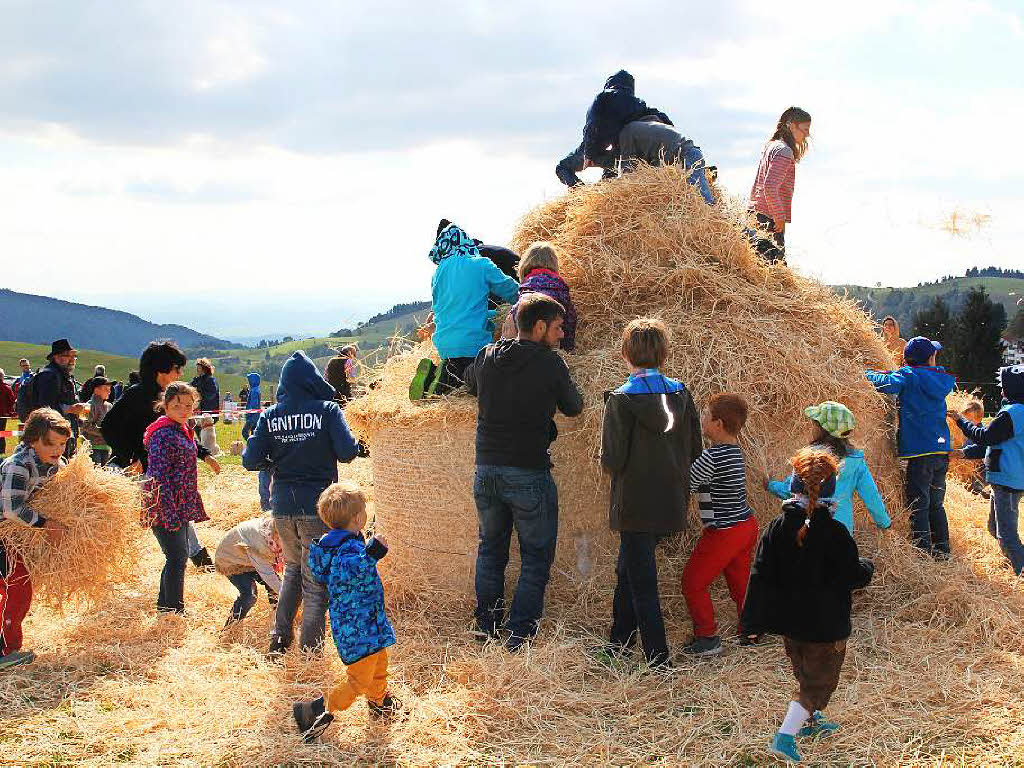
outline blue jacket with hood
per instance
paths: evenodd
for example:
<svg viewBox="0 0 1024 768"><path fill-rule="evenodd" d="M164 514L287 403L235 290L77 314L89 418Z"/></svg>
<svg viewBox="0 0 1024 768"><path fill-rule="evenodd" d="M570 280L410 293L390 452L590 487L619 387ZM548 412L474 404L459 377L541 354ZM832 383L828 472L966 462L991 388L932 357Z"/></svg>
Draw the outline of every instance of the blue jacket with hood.
<svg viewBox="0 0 1024 768"><path fill-rule="evenodd" d="M958 416L956 420L961 431L979 447L985 447L986 478L990 484L1003 486L1018 491L1024 490L1024 365L1002 367L999 372L999 378L1005 400L999 412L987 426L975 425Z"/></svg>
<svg viewBox="0 0 1024 768"><path fill-rule="evenodd" d="M633 76L625 70L621 70L606 80L604 89L595 98L587 113L583 136L583 150L586 157L596 161L608 153L608 146L613 146L612 154L618 154L619 134L627 123L646 117L654 118L668 125L672 125L671 120L663 113L658 110L648 107L645 101L636 97L634 91L635 82Z"/></svg>
<svg viewBox="0 0 1024 768"><path fill-rule="evenodd" d="M852 534L854 530L854 518L853 497L856 492L880 529L887 529L891 527L892 522L887 512L876 483L864 459L863 451L854 448L842 459L836 483L836 490L831 500L837 505L832 517L843 524ZM768 484L768 490L780 499L787 500L792 496L790 490L793 477L792 472L786 480L771 480Z"/></svg>
<svg viewBox="0 0 1024 768"><path fill-rule="evenodd" d="M431 280L432 304L435 326L433 343L442 359L473 357L485 346L493 341L494 331L491 320L493 315L488 306L488 296L493 294L507 303L514 303L518 296L518 282L504 273L490 260L481 256L473 240L462 229L451 223L438 236L428 257L438 266Z"/></svg>
<svg viewBox="0 0 1024 768"><path fill-rule="evenodd" d="M261 406L261 393L260 389L261 379L259 372L250 372L246 377L249 389L248 398L244 406L245 410L259 409ZM255 424L260 414L256 413L247 413L244 420L248 423Z"/></svg>
<svg viewBox="0 0 1024 768"><path fill-rule="evenodd" d="M270 469L273 481L271 495L273 514L279 517L299 516L316 517L316 502L321 492L338 478L337 462L350 462L357 454L357 444L350 431L339 406L334 400L334 389L328 384L312 361L301 351L297 351L284 363L277 395L277 403L260 414L255 431L246 445L242 458L243 467L251 471Z"/></svg>
<svg viewBox="0 0 1024 768"><path fill-rule="evenodd" d="M898 433L897 438L899 459L907 459L925 455L947 453L951 450L949 426L946 417L946 397L955 387L955 378L942 367L914 366L907 365L891 372L867 371L866 376L880 393L898 396Z"/></svg>

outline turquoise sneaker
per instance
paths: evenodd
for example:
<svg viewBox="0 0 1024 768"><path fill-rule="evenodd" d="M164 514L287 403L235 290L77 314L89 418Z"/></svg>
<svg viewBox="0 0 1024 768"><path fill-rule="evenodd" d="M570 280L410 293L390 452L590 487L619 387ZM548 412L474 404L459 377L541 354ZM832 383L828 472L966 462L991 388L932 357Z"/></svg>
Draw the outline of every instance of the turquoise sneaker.
<svg viewBox="0 0 1024 768"><path fill-rule="evenodd" d="M771 742L771 750L773 754L790 762L797 763L801 762L801 756L797 749L794 737L790 735L781 733L776 733Z"/></svg>
<svg viewBox="0 0 1024 768"><path fill-rule="evenodd" d="M823 713L819 711L815 711L810 717L807 722L797 733L797 737L826 737L838 731L840 728L839 724L827 720Z"/></svg>

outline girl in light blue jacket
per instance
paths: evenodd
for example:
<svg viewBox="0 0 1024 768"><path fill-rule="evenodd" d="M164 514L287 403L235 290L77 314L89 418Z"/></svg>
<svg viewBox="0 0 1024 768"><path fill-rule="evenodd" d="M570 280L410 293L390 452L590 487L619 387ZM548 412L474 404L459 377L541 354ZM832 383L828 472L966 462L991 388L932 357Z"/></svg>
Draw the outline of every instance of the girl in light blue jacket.
<svg viewBox="0 0 1024 768"><path fill-rule="evenodd" d="M826 448L834 453L841 462L835 494L832 500L836 506L834 519L844 524L851 534L854 530L853 497L856 492L878 527L885 530L891 527L891 521L872 475L865 461L863 452L850 444L849 437L855 426L854 414L841 403L828 401L806 408L804 413L812 420L814 431L810 442L812 446ZM781 499L788 499L791 476L783 481L768 479L766 485L768 490Z"/></svg>

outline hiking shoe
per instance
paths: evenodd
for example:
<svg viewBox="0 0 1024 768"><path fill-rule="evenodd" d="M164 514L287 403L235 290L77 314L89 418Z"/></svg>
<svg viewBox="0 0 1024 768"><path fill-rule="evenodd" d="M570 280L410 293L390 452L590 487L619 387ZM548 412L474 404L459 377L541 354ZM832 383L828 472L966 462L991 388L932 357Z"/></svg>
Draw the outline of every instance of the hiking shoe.
<svg viewBox="0 0 1024 768"><path fill-rule="evenodd" d="M771 744L771 752L775 755L789 762L797 763L801 762L801 755L797 749L794 737L790 735L779 732L773 738Z"/></svg>
<svg viewBox="0 0 1024 768"><path fill-rule="evenodd" d="M505 641L504 644L505 648L511 653L517 653L521 651L529 645L532 639L531 637L521 636L515 634L511 634Z"/></svg>
<svg viewBox="0 0 1024 768"><path fill-rule="evenodd" d="M739 646L746 647L755 646L760 644L763 638L763 634L744 634L739 636L738 643Z"/></svg>
<svg viewBox="0 0 1024 768"><path fill-rule="evenodd" d="M707 657L720 655L722 651L722 646L720 638L718 635L707 637L695 637L693 641L684 647L683 651L686 655L698 657Z"/></svg>
<svg viewBox="0 0 1024 768"><path fill-rule="evenodd" d="M280 637L276 635L272 635L268 653L268 658L273 661L279 660L288 650L290 643L286 642Z"/></svg>
<svg viewBox="0 0 1024 768"><path fill-rule="evenodd" d="M821 711L815 711L810 717L802 728L797 733L797 737L826 737L840 730L840 726L836 723L829 721Z"/></svg>
<svg viewBox="0 0 1024 768"><path fill-rule="evenodd" d="M429 358L422 358L418 364L413 378L409 386L409 397L411 401L417 401L423 399L433 372L437 369L435 365Z"/></svg>
<svg viewBox="0 0 1024 768"><path fill-rule="evenodd" d="M36 657L33 651L13 651L0 657L0 669L5 669L11 667L33 663Z"/></svg>
<svg viewBox="0 0 1024 768"><path fill-rule="evenodd" d="M394 717L403 713L405 709L400 699L391 695L389 691L385 696L383 700L378 704L368 700L367 702L370 715L377 719L385 719Z"/></svg>
<svg viewBox="0 0 1024 768"><path fill-rule="evenodd" d="M207 549L204 547L194 555L189 558L194 566L201 571L211 573L216 571L215 565Z"/></svg>
<svg viewBox="0 0 1024 768"><path fill-rule="evenodd" d="M307 702L301 702L293 704L293 717L304 742L310 743L316 740L327 728L332 723L334 718L332 714L326 711L323 696L315 700Z"/></svg>

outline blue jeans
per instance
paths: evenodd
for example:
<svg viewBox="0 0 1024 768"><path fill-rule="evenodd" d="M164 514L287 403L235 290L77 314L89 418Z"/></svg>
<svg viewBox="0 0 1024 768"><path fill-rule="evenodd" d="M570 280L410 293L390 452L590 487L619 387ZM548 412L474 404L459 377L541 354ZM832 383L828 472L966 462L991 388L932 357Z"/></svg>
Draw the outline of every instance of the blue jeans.
<svg viewBox="0 0 1024 768"><path fill-rule="evenodd" d="M234 574L227 577L232 584L238 590L239 594L231 609L231 619L238 621L243 620L257 601L257 584L263 584L266 589L266 584L256 571L249 571L238 574ZM267 588L268 597L273 605L274 596L271 591Z"/></svg>
<svg viewBox="0 0 1024 768"><path fill-rule="evenodd" d="M271 499L272 475L269 469L259 470L258 477L260 505L262 510L266 512L272 509Z"/></svg>
<svg viewBox="0 0 1024 768"><path fill-rule="evenodd" d="M1019 536L1018 521L1020 502L1024 492L994 483L991 487L990 512L988 524L989 533L998 540L1002 550L1008 559L1015 573L1019 576L1024 574L1024 547Z"/></svg>
<svg viewBox="0 0 1024 768"><path fill-rule="evenodd" d="M328 594L326 586L313 577L308 560L310 543L329 531L319 517L274 517L275 526L280 538L283 552L286 561L273 633L288 646L292 643L294 632L294 623L300 604L304 604L300 634L300 646L302 650L319 650L323 645L325 629L325 617L328 605Z"/></svg>
<svg viewBox="0 0 1024 768"><path fill-rule="evenodd" d="M689 169L695 166L697 167L688 175L687 180L690 184L696 187L708 205L714 205L714 198L711 188L704 171L706 165L701 149L691 142L685 142L683 149L682 156L684 168Z"/></svg>
<svg viewBox="0 0 1024 768"><path fill-rule="evenodd" d="M165 563L162 570L157 605L159 611L184 612L184 600L183 596L185 572L188 558L188 530L190 525L183 525L176 530L170 530L158 524L151 528L165 557Z"/></svg>
<svg viewBox="0 0 1024 768"><path fill-rule="evenodd" d="M639 635L647 661L651 664L663 663L669 660L665 626L660 604L655 552L658 537L654 534L622 531L620 535L620 548L616 570L617 580L613 600L613 620L610 636L611 644L625 649L631 647Z"/></svg>
<svg viewBox="0 0 1024 768"><path fill-rule="evenodd" d="M549 471L500 466L477 466L474 486L474 496L478 513L479 537L475 582L477 599L476 619L479 630L494 635L502 623L514 636L527 638L535 636L543 610L544 595L555 553L558 524L557 487ZM513 527L518 533L521 571L505 623L505 573Z"/></svg>
<svg viewBox="0 0 1024 768"><path fill-rule="evenodd" d="M950 552L948 521L944 507L944 499L946 487L946 476L949 464L949 453L942 453L910 458L907 463L905 484L906 499L910 512L911 533L914 545L934 556L948 556Z"/></svg>

